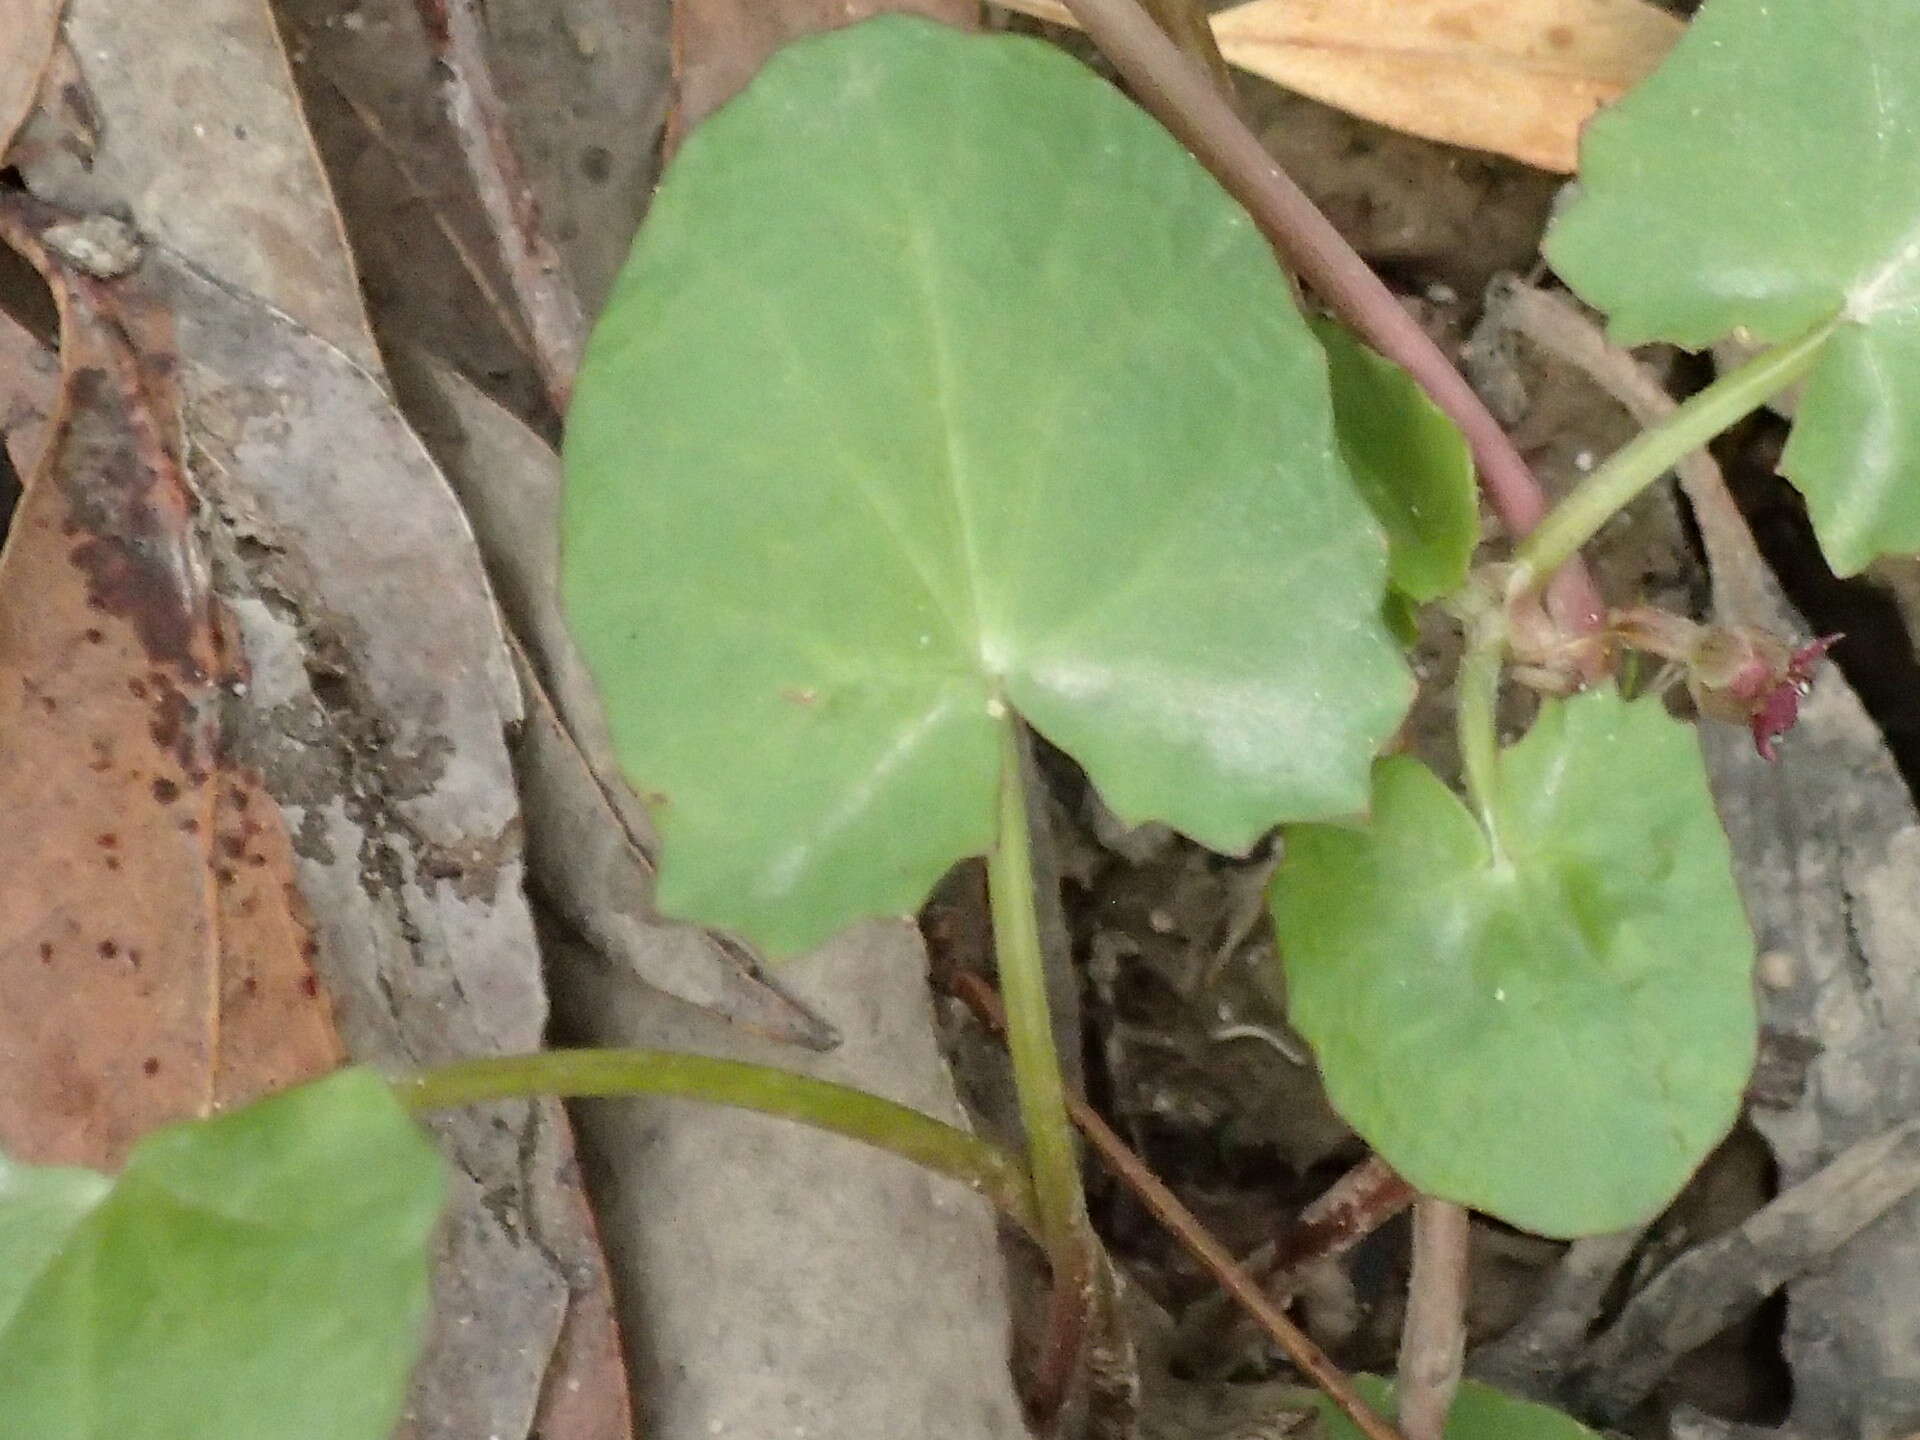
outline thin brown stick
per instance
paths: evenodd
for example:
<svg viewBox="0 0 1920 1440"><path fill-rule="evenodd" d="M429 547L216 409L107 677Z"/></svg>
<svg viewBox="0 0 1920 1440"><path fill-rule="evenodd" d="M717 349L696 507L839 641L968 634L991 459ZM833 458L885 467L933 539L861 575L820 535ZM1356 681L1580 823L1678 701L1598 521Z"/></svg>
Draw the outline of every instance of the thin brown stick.
<svg viewBox="0 0 1920 1440"><path fill-rule="evenodd" d="M1252 1317L1294 1363L1352 1422L1370 1440L1406 1440L1395 1427L1380 1417L1354 1389L1351 1381L1329 1356L1276 1306L1226 1249L1086 1102L1070 1094L1066 1097L1069 1115L1107 1166L1132 1190L1149 1211ZM963 972L953 977L953 990L996 1035L1004 1030L1004 1014L994 990L977 975Z"/></svg>
<svg viewBox="0 0 1920 1440"><path fill-rule="evenodd" d="M1306 1206L1288 1227L1241 1259L1241 1266L1258 1279L1276 1306L1289 1304L1308 1268L1339 1256L1412 1204L1417 1192L1376 1155L1367 1157ZM1191 1358L1215 1347L1232 1302L1225 1294L1212 1294L1190 1306L1180 1322L1174 1344L1175 1353Z"/></svg>
<svg viewBox="0 0 1920 1440"><path fill-rule="evenodd" d="M1302 1211L1297 1220L1278 1235L1267 1272L1278 1280L1308 1264L1339 1255L1414 1202L1417 1192L1378 1156L1370 1156L1342 1176Z"/></svg>
<svg viewBox="0 0 1920 1440"><path fill-rule="evenodd" d="M513 297L533 342L535 361L556 412L564 416L584 346L585 322L563 261L542 228L537 205L508 132L505 113L486 58L477 0L415 0L444 79L443 88L449 118L495 238Z"/></svg>
<svg viewBox="0 0 1920 1440"><path fill-rule="evenodd" d="M1408 1440L1441 1440L1463 1369L1466 1336L1465 1311L1468 1284L1470 1221L1465 1207L1423 1195L1414 1206L1412 1275L1400 1349L1396 1396L1399 1423Z"/></svg>
<svg viewBox="0 0 1920 1440"><path fill-rule="evenodd" d="M1516 540L1533 530L1549 508L1545 493L1508 436L1457 369L1222 98L1205 72L1174 45L1135 0L1064 0L1079 23L1131 85L1142 103L1187 146L1259 223L1290 266L1371 346L1406 369L1462 431L1473 453L1483 490L1505 528ZM1555 577L1548 598L1556 620L1578 634L1599 630L1605 612L1588 572L1570 563Z"/></svg>

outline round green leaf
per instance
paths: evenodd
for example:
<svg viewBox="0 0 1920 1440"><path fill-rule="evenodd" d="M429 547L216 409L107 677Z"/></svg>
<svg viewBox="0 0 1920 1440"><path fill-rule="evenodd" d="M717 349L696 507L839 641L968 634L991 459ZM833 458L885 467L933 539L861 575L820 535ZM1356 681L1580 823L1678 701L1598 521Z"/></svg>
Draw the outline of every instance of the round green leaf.
<svg viewBox="0 0 1920 1440"><path fill-rule="evenodd" d="M114 1182L88 1172L0 1163L0 1434L64 1440L382 1440L392 1432L421 1336L427 1301L428 1243L443 1193L439 1159L382 1079L366 1070L350 1070L210 1120L169 1127L144 1139Z"/></svg>
<svg viewBox="0 0 1920 1440"><path fill-rule="evenodd" d="M777 954L806 947L861 916L911 911L950 863L991 843L1000 718L1010 706L1079 760L1124 820L1161 820L1220 850L1241 850L1282 817L1332 817L1364 805L1368 759L1405 707L1409 682L1379 619L1386 550L1338 458L1323 361L1258 230L1179 146L1109 86L1049 46L890 16L792 46L691 138L670 170L588 351L568 427L565 587L573 624L605 696L619 756L663 831L662 908L749 935Z"/></svg>
<svg viewBox="0 0 1920 1440"><path fill-rule="evenodd" d="M1823 549L1838 573L1855 574L1877 554L1920 549L1920 232L1920 87L1913 79L1913 57L1920 54L1920 7L1903 0L1710 0L1662 67L1614 108L1591 121L1583 140L1579 198L1551 230L1546 249L1557 271L1586 299L1609 314L1611 334L1625 345L1660 340L1701 348L1742 327L1763 341L1786 341L1839 313L1848 317L1810 377L1782 466L1806 496Z"/></svg>
<svg viewBox="0 0 1920 1440"><path fill-rule="evenodd" d="M1327 355L1336 423L1342 451L1360 494L1388 536L1390 584L1411 602L1428 603L1458 588L1465 581L1480 531L1472 454L1459 430L1402 368L1371 350L1334 321L1318 317L1311 324Z"/></svg>
<svg viewBox="0 0 1920 1440"><path fill-rule="evenodd" d="M1366 829L1308 825L1291 830L1273 891L1291 1018L1317 1052L1332 1103L1381 1155L1421 1190L1489 1212L1525 1229L1560 1237L1619 1229L1659 1211L1735 1119L1757 1039L1751 985L1752 943L1692 731L1667 715L1656 698L1627 702L1608 689L1545 705L1534 729L1498 759L1500 855L1466 807L1418 762L1396 756L1377 767L1373 819Z"/></svg>
<svg viewBox="0 0 1920 1440"><path fill-rule="evenodd" d="M1597 1440L1596 1433L1561 1412L1533 1402L1514 1398L1482 1383L1468 1379L1461 1383L1447 1417L1443 1440ZM1322 1392L1314 1391L1305 1396L1316 1407L1325 1427L1321 1440L1361 1440L1361 1433ZM1395 1387L1390 1382L1371 1375L1355 1375L1352 1381L1364 1400L1382 1414L1392 1415Z"/></svg>

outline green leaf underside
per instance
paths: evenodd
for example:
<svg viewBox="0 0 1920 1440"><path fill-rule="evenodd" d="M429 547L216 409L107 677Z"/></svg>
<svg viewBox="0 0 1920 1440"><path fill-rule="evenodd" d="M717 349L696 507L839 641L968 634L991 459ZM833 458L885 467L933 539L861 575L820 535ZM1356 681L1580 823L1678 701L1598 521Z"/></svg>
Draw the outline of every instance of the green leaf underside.
<svg viewBox="0 0 1920 1440"><path fill-rule="evenodd" d="M398 1416L427 1308L428 1243L443 1193L439 1160L384 1081L367 1070L350 1070L210 1120L168 1127L142 1140L118 1178L0 1161L0 1434L71 1440L386 1440Z"/></svg>
<svg viewBox="0 0 1920 1440"><path fill-rule="evenodd" d="M1447 1417L1444 1440L1597 1440L1596 1433L1564 1414L1549 1407L1509 1396L1479 1381L1463 1380ZM1315 1391L1309 1397L1325 1425L1322 1440L1360 1440L1361 1433L1323 1393ZM1352 1382L1363 1398L1379 1412L1391 1416L1395 1386L1388 1381L1371 1375L1355 1375Z"/></svg>
<svg viewBox="0 0 1920 1440"><path fill-rule="evenodd" d="M1334 321L1317 317L1311 324L1327 355L1337 430L1343 454L1359 492L1388 536L1390 584L1410 601L1427 604L1464 584L1480 531L1471 452L1459 430L1402 368L1371 350Z"/></svg>
<svg viewBox="0 0 1920 1440"><path fill-rule="evenodd" d="M1782 468L1805 495L1823 549L1836 572L1855 574L1879 554L1920 550L1920 164L1920 91L1912 72L1920 47L1920 7L1907 0L1710 0L1661 69L1589 126L1582 141L1581 196L1551 230L1546 249L1555 268L1583 297L1609 314L1612 336L1628 346L1660 339L1698 349L1742 327L1762 341L1788 341L1838 313L1848 316L1807 381Z"/></svg>
<svg viewBox="0 0 1920 1440"><path fill-rule="evenodd" d="M1546 705L1531 733L1500 755L1497 786L1504 865L1467 808L1418 762L1396 756L1378 766L1370 827L1301 826L1291 830L1273 893L1292 1019L1317 1052L1333 1104L1380 1155L1423 1191L1484 1210L1531 1231L1562 1237L1619 1229L1659 1211L1734 1120L1755 1049L1751 940L1693 733L1651 698L1630 702L1600 690Z"/></svg>
<svg viewBox="0 0 1920 1440"><path fill-rule="evenodd" d="M1110 87L1046 45L891 16L791 46L689 140L665 180L588 353L569 420L565 587L573 624L607 701L618 753L664 835L661 907L792 953L863 916L911 912L952 861L987 848L993 832L999 697L1079 760L1122 818L1164 820L1216 849L1239 851L1283 817L1329 817L1362 808L1369 757L1403 712L1409 682L1378 617L1386 552L1336 453L1324 363L1260 234L1183 150Z"/></svg>

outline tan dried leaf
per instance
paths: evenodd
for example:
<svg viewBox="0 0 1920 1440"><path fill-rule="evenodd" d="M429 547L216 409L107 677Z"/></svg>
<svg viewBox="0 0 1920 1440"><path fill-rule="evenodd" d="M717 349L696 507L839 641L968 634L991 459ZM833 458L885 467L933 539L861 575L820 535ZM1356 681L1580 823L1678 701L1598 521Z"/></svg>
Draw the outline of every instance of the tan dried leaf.
<svg viewBox="0 0 1920 1440"><path fill-rule="evenodd" d="M183 473L168 317L127 282L105 285L62 259L45 240L62 217L19 196L0 206L0 236L42 270L60 307L63 392L0 560L0 810L10 822L0 837L0 1148L25 1159L113 1168L144 1132L326 1072L343 1059L330 1004L311 967L315 944L281 817L254 772L226 751L219 719L224 695L244 679L225 610L209 588L192 493Z"/></svg>
<svg viewBox="0 0 1920 1440"><path fill-rule="evenodd" d="M1214 15L1213 29L1223 54L1234 66L1371 121L1428 139L1509 156L1542 169L1570 173L1576 169L1579 130L1588 118L1655 69L1684 30L1682 22L1644 0L1252 0ZM1064 25L1075 22L1058 0L997 0L1007 7Z"/></svg>

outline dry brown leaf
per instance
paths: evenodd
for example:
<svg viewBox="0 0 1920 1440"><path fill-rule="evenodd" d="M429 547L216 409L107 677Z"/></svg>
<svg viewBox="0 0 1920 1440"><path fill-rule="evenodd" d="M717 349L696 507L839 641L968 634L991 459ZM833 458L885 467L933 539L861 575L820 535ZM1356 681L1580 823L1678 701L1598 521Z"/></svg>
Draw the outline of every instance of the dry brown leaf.
<svg viewBox="0 0 1920 1440"><path fill-rule="evenodd" d="M1213 16L1214 35L1229 63L1352 114L1423 138L1505 155L1545 170L1570 173L1576 170L1578 135L1587 118L1655 69L1685 29L1681 21L1644 0L1250 0ZM1075 23L1058 0L995 0L1005 7L1061 24Z"/></svg>
<svg viewBox="0 0 1920 1440"><path fill-rule="evenodd" d="M64 386L59 409L0 560L0 810L10 821L0 841L0 1146L31 1159L112 1167L147 1129L324 1072L341 1062L342 1049L311 963L315 941L292 876L290 842L258 779L225 754L219 718L226 693L241 682L225 613L210 592L192 496L180 466L174 356L161 315L128 282L104 283L70 268L41 240L61 217L18 196L0 205L0 235L42 270L61 309Z"/></svg>
<svg viewBox="0 0 1920 1440"><path fill-rule="evenodd" d="M667 126L666 151L670 156L695 125L740 90L776 49L807 34L846 26L882 13L914 13L969 29L978 21L978 5L971 0L784 0L770 5L766 0L677 0L673 7L672 59L675 95Z"/></svg>
<svg viewBox="0 0 1920 1440"><path fill-rule="evenodd" d="M177 250L221 281L264 297L365 365L378 368L378 353L366 323L351 254L298 105L273 15L263 0L194 0L190 7L119 0L68 0L62 30L80 74L41 98L43 115L72 90L81 95L78 133L62 144L49 136L15 159L34 195L70 210L130 215L143 233ZM97 133L98 146L88 153L87 130Z"/></svg>
<svg viewBox="0 0 1920 1440"><path fill-rule="evenodd" d="M54 351L15 317L0 308L0 440L17 476L26 477L35 469L58 402L60 387L59 361Z"/></svg>
<svg viewBox="0 0 1920 1440"><path fill-rule="evenodd" d="M53 52L60 19L61 0L0 0L0 35L5 41L0 47L0 158L7 155L15 132L34 108L45 70Z"/></svg>
<svg viewBox="0 0 1920 1440"><path fill-rule="evenodd" d="M233 618L252 673L244 686L210 693L229 753L256 767L294 839L293 877L316 917L317 962L353 1059L398 1073L456 1057L538 1048L546 1016L537 945L522 886L519 815L503 733L519 720L518 692L472 539L445 482L395 408L361 306L353 261L308 135L268 0L196 0L184 25L177 6L68 0L64 32L76 65L64 80L50 72L19 168L31 193L81 211L127 216L148 240L137 282L174 320L188 439L185 451L213 595ZM407 1440L520 1439L539 1424L558 1440L628 1440L626 1389L609 1320L605 1268L584 1218L568 1123L557 1101L452 1111L429 1122L449 1162L450 1198L436 1248L433 1321L408 1402ZM244 821L226 820L220 834L248 843Z"/></svg>

